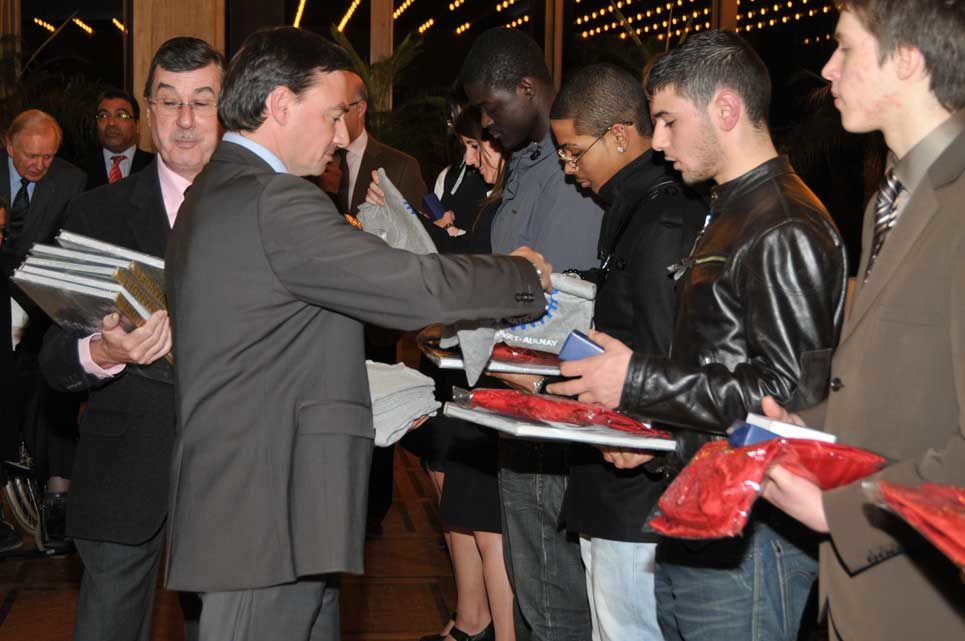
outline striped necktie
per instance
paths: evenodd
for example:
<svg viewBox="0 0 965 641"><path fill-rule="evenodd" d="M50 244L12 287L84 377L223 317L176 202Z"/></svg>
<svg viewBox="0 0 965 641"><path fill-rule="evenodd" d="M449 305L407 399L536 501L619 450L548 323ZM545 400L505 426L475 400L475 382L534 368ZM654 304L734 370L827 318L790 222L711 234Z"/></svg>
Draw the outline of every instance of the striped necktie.
<svg viewBox="0 0 965 641"><path fill-rule="evenodd" d="M108 179L111 184L120 180L123 178L122 172L120 164L127 157L124 155L115 155L110 157L113 163L109 173Z"/></svg>
<svg viewBox="0 0 965 641"><path fill-rule="evenodd" d="M894 226L897 219L896 204L898 195L902 191L902 186L891 167L887 172L877 194L875 209L875 219L874 234L871 252L864 277L864 283L868 281L875 261L880 252L887 237Z"/></svg>

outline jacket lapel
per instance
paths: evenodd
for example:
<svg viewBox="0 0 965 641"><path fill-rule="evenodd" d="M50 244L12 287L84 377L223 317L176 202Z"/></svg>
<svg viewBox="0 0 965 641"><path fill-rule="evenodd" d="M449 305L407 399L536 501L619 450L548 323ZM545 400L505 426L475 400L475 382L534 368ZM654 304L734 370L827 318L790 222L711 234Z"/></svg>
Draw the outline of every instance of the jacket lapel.
<svg viewBox="0 0 965 641"><path fill-rule="evenodd" d="M936 191L959 176L965 165L965 153L962 143L965 136L959 135L928 171L906 205L898 222L888 237L876 261L873 273L867 284L861 284L868 260L873 231L874 217L874 198L870 204L866 213L863 234L862 258L860 262L855 297L842 334L841 344L851 335L886 287L889 281L901 266L905 258L914 247L920 237L939 211L939 204Z"/></svg>
<svg viewBox="0 0 965 641"><path fill-rule="evenodd" d="M127 220L130 229L138 244L138 250L164 259L167 241L170 229L161 191L156 164L153 163L143 170L130 178L137 181L131 197L132 211Z"/></svg>
<svg viewBox="0 0 965 641"><path fill-rule="evenodd" d="M35 242L44 240L45 232L48 225L47 218L54 213L50 205L55 198L57 187L49 174L35 184L22 234L19 241L24 251Z"/></svg>

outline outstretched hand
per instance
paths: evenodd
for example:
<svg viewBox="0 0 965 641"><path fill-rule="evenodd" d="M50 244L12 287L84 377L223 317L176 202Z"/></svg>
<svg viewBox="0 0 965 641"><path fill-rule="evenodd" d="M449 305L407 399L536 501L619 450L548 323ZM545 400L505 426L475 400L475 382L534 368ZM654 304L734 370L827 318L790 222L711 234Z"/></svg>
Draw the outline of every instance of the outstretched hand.
<svg viewBox="0 0 965 641"><path fill-rule="evenodd" d="M575 396L582 402L601 404L609 409L617 409L620 403L623 387L632 353L631 349L620 341L602 332L590 331L589 338L604 348L605 353L574 361L564 361L561 365L561 374L576 379L549 385L546 390L551 393L566 396Z"/></svg>

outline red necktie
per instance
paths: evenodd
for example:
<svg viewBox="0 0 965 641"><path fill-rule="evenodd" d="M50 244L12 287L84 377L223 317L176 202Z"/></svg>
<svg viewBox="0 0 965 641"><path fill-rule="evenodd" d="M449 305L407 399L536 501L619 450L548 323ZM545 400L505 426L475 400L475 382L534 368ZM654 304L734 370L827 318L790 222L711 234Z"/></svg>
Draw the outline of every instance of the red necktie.
<svg viewBox="0 0 965 641"><path fill-rule="evenodd" d="M121 171L120 164L126 157L123 155L116 155L111 157L113 164L108 174L109 183L113 183L121 180L123 176Z"/></svg>

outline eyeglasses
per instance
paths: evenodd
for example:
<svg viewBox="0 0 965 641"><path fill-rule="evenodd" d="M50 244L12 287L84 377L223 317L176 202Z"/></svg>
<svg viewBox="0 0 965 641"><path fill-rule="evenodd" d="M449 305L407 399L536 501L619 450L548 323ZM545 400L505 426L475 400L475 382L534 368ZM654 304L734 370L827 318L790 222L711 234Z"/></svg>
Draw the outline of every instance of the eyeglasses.
<svg viewBox="0 0 965 641"><path fill-rule="evenodd" d="M616 123L606 128L604 132L599 136L584 150L575 154L571 154L568 150L562 147L557 150L557 154L561 160L568 164L574 169L578 168L579 162L589 151L596 144L619 123L625 126L632 126L634 122L622 122Z"/></svg>
<svg viewBox="0 0 965 641"><path fill-rule="evenodd" d="M95 120L102 121L113 119L112 118L124 121L134 120L135 118L133 115L127 112L122 112L112 113L104 111L100 111L95 114Z"/></svg>
<svg viewBox="0 0 965 641"><path fill-rule="evenodd" d="M213 100L194 100L185 102L169 99L161 99L159 100L148 100L149 104L153 105L158 112L162 117L171 118L177 117L183 107L189 107L196 117L208 117L213 116L216 112L217 102Z"/></svg>

